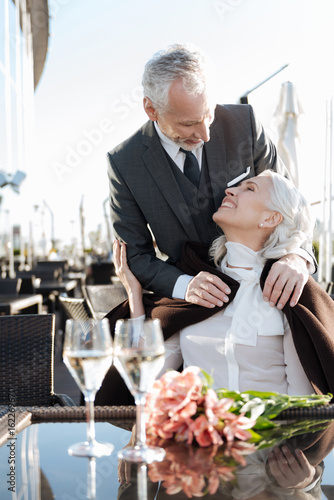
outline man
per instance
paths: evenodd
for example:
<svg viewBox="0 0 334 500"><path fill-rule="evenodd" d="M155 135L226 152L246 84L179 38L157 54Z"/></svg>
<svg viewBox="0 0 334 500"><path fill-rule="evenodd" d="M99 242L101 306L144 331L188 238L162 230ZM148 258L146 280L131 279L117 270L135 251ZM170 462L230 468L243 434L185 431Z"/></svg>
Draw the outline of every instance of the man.
<svg viewBox="0 0 334 500"><path fill-rule="evenodd" d="M169 297L183 298L190 302L206 307L222 306L223 302L228 302L229 287L217 277L203 272L194 277L183 274L176 266L184 242L188 240L199 241L210 244L219 234L211 216L220 205L226 188L236 184L242 180L257 175L268 167L284 174L284 167L277 155L276 149L254 116L252 108L247 105L215 105L210 100L203 56L197 51L184 46L175 45L163 52L157 54L146 64L143 78L144 96L144 108L150 120L139 131L108 154L112 220L115 237L127 243L127 251L129 266L144 288ZM281 309L290 298L290 306L296 305L308 276L307 262L313 263L312 258L304 249L296 249L295 253L285 256L272 267L263 292L265 300ZM157 256L155 246L166 256L163 260ZM307 250L311 253L311 243Z"/></svg>

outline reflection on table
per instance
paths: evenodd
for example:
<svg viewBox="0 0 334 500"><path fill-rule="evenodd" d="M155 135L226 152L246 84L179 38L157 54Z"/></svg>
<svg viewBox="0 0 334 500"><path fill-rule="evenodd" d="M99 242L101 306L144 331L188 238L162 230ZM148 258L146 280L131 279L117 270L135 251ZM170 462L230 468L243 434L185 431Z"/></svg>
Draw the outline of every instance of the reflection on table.
<svg viewBox="0 0 334 500"><path fill-rule="evenodd" d="M10 478L10 466L8 462L11 450L8 444L12 443L15 457L15 473L12 485L15 489L18 498L33 500L50 500L54 498L61 499L95 498L95 496L89 496L89 492L96 491L96 498L107 499L117 498L118 487L117 470L118 463L116 451L110 456L91 461L85 458L70 457L67 452L68 447L75 442L81 441L85 437L86 425L83 421L74 423L46 423L32 424L21 432L15 441L7 441L0 449L0 500L12 499L12 493L8 489L11 485L7 482ZM97 439L113 443L116 449L120 449L127 443L129 431L119 428L108 423L96 422L96 429Z"/></svg>
<svg viewBox="0 0 334 500"><path fill-rule="evenodd" d="M82 440L85 435L85 422L51 422L33 423L24 429L12 439L7 440L0 449L0 500L12 499L10 478L16 491L17 498L48 500L54 498L64 500L94 498L99 499L146 500L182 499L191 498L206 490L218 479L217 492L204 496L209 499L273 499L298 498L307 500L333 497L320 495L323 490L329 496L334 480L334 460L332 451L334 446L334 422L327 424L325 430L294 437L286 442L290 449L302 448L310 463L316 467L316 483L307 491L281 488L268 471L267 458L269 449L259 450L246 458L247 466L230 466L230 459L226 458L221 449L201 448L170 441L162 443L167 453L165 461L141 466L119 463L116 452L126 446L130 439L133 421L121 420L112 420L108 422L96 422L96 436L98 440L114 443L115 450L111 456L93 460L69 456L67 452L69 445ZM14 472L10 470L9 458L13 459ZM238 482L229 480L235 476Z"/></svg>

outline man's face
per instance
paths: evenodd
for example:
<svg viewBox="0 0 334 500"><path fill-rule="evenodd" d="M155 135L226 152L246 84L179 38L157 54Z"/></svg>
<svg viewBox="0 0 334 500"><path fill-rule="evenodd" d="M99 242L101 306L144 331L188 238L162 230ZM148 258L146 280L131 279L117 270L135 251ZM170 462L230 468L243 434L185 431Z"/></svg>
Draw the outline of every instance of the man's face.
<svg viewBox="0 0 334 500"><path fill-rule="evenodd" d="M194 150L202 141L207 142L210 138L210 131L209 129L214 117L214 106L210 106L207 96L205 92L196 96L188 94L184 89L181 80L177 80L171 86L169 93L169 103L168 108L165 112L161 113L154 109L150 100L146 97L143 104L150 119L157 122L162 132L182 148L189 151Z"/></svg>

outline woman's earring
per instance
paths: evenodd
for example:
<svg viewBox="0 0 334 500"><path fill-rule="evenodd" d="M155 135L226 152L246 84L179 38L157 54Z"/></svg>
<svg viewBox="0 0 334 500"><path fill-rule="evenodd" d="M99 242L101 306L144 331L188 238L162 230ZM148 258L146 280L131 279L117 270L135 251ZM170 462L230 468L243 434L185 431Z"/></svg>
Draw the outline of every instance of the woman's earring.
<svg viewBox="0 0 334 500"><path fill-rule="evenodd" d="M260 222L259 227L263 227L264 225L265 224L261 223Z"/></svg>

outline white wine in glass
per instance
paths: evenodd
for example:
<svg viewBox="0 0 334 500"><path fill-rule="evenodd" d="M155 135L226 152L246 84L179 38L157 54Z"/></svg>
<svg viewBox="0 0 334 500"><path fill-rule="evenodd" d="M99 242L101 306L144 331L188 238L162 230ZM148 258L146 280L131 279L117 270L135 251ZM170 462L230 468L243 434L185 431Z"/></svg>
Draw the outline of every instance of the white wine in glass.
<svg viewBox="0 0 334 500"><path fill-rule="evenodd" d="M111 454L114 448L113 444L105 443L100 443L95 440L94 409L94 402L96 393L101 386L104 378L112 363L112 357L113 351L109 323L108 319L96 320L92 319L83 321L70 319L66 321L64 346L63 347L63 356L64 362L80 389L84 395L87 415L87 441L80 443L71 446L68 451L70 455L89 457L99 457Z"/></svg>
<svg viewBox="0 0 334 500"><path fill-rule="evenodd" d="M161 448L146 445L145 406L147 394L152 387L156 377L162 368L164 363L165 352L163 336L159 320L138 320L120 320L116 322L114 342L114 363L124 380L135 400L136 408L136 434L134 446L125 448L118 453L118 457L131 462L146 463L163 460L166 452Z"/></svg>

